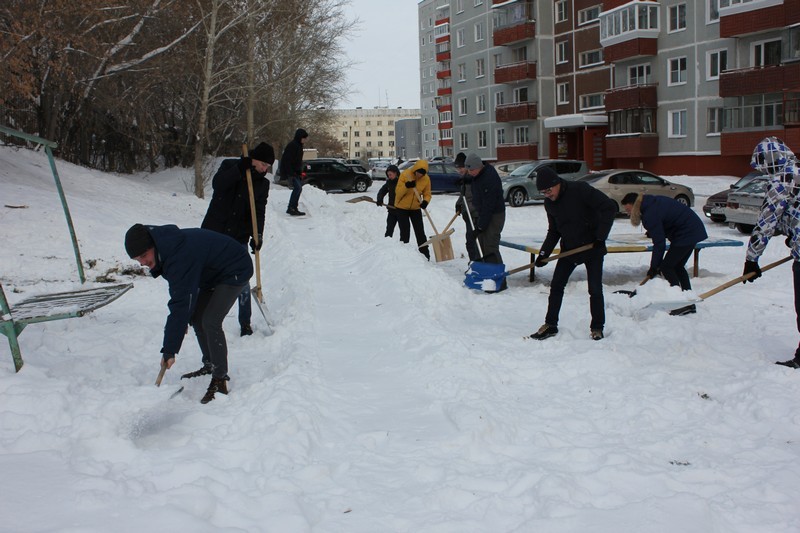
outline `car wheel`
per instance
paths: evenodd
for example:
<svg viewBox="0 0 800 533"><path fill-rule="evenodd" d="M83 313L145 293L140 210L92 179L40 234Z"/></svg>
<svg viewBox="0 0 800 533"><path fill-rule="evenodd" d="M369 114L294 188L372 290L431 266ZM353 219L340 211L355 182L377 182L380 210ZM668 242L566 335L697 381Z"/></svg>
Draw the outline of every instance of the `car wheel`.
<svg viewBox="0 0 800 533"><path fill-rule="evenodd" d="M745 224L741 223L737 223L736 226L737 230L741 233L746 234L750 234L752 233L754 229L754 225Z"/></svg>
<svg viewBox="0 0 800 533"><path fill-rule="evenodd" d="M368 188L368 184L366 180L362 179L357 179L355 182L354 187L354 191L357 192L361 193L365 192Z"/></svg>
<svg viewBox="0 0 800 533"><path fill-rule="evenodd" d="M684 195L678 195L675 199L675 200L684 205L688 207L690 207L690 203L688 197Z"/></svg>
<svg viewBox="0 0 800 533"><path fill-rule="evenodd" d="M524 204L527 199L527 195L525 190L521 188L515 188L510 191L508 195L508 202L511 207L520 207Z"/></svg>

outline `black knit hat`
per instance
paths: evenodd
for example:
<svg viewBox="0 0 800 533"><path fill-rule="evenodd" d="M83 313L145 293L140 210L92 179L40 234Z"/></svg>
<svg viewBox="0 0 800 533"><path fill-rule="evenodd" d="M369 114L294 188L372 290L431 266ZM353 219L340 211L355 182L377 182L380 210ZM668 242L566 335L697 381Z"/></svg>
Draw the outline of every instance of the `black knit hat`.
<svg viewBox="0 0 800 533"><path fill-rule="evenodd" d="M537 169L536 184L538 190L541 191L552 187L561 183L561 179L555 171L549 167L545 166Z"/></svg>
<svg viewBox="0 0 800 533"><path fill-rule="evenodd" d="M134 258L138 257L154 246L154 242L149 232L145 226L141 224L135 224L126 232L125 239L125 248L130 258Z"/></svg>
<svg viewBox="0 0 800 533"><path fill-rule="evenodd" d="M466 154L462 153L464 152L459 152L456 156L454 162L454 166L458 168L464 168L465 166Z"/></svg>
<svg viewBox="0 0 800 533"><path fill-rule="evenodd" d="M385 172L387 176L390 171L394 172L398 176L400 172L398 166L396 165L390 165L386 168Z"/></svg>
<svg viewBox="0 0 800 533"><path fill-rule="evenodd" d="M274 164L275 158L275 153L273 147L269 144L265 142L261 142L255 149L250 152L249 157L255 160L261 161L270 165Z"/></svg>

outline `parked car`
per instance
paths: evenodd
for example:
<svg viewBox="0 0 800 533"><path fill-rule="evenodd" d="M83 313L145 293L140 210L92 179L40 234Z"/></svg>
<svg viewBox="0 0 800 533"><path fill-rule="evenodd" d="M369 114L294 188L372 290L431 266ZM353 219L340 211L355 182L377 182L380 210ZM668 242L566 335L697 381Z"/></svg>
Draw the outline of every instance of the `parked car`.
<svg viewBox="0 0 800 533"><path fill-rule="evenodd" d="M709 196L703 208L704 215L714 222L724 223L726 219L725 211L728 198L731 193L736 191L751 182L756 178L763 175L760 171L752 171L729 186L729 188Z"/></svg>
<svg viewBox="0 0 800 533"><path fill-rule="evenodd" d="M641 170L615 169L591 173L578 179L591 185L600 190L616 202L618 213L624 214L621 203L622 198L627 194L633 192L641 194L659 195L670 197L689 207L694 206L694 195L692 189L686 186L673 183L652 173Z"/></svg>
<svg viewBox="0 0 800 533"><path fill-rule="evenodd" d="M430 161L428 165L428 172L431 182L431 188L432 192L460 192L460 185L456 182L462 178L453 163L449 163L440 161ZM408 161L399 166L400 172L414 165L417 161Z"/></svg>
<svg viewBox="0 0 800 533"><path fill-rule="evenodd" d="M568 180L574 180L588 173L588 167L584 161L574 160L562 160L543 160L527 162L518 167L508 175L501 178L504 197L511 207L519 207L529 200L544 200L544 196L539 192L536 186L537 170L544 167L552 168L561 178Z"/></svg>
<svg viewBox="0 0 800 533"><path fill-rule="evenodd" d="M735 228L742 233L748 234L752 232L758 220L762 205L764 201L769 182L768 176L761 175L756 177L748 183L736 190L729 193L725 211L725 217L730 227Z"/></svg>
<svg viewBox="0 0 800 533"><path fill-rule="evenodd" d="M371 167L369 170L370 177L374 180L386 180L386 170L391 163L390 161L381 160L373 162Z"/></svg>
<svg viewBox="0 0 800 533"><path fill-rule="evenodd" d="M311 186L327 191L334 190L341 190L349 192L365 192L372 184L372 180L367 173L354 171L339 161L327 159L311 159L303 162L304 167L303 178L304 182Z"/></svg>
<svg viewBox="0 0 800 533"><path fill-rule="evenodd" d="M345 162L344 165L354 171L369 174L368 172L361 163L349 163Z"/></svg>
<svg viewBox="0 0 800 533"><path fill-rule="evenodd" d="M508 175L513 171L524 164L534 163L534 160L515 160L513 161L506 161L495 164L494 165L501 178Z"/></svg>

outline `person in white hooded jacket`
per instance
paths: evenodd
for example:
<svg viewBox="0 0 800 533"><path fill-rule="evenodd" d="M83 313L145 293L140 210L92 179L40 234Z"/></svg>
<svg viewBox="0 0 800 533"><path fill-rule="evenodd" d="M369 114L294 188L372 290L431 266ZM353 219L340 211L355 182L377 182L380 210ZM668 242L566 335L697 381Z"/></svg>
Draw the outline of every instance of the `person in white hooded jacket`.
<svg viewBox="0 0 800 533"><path fill-rule="evenodd" d="M751 167L769 176L769 183L766 196L756 225L748 244L743 274L755 274L746 281L752 282L762 275L758 260L763 253L770 239L775 233L786 235L786 243L794 260L792 265L795 309L798 330L800 333L800 170L795 154L778 137L766 137L755 147L751 161ZM792 368L800 368L800 344L792 359L775 363Z"/></svg>

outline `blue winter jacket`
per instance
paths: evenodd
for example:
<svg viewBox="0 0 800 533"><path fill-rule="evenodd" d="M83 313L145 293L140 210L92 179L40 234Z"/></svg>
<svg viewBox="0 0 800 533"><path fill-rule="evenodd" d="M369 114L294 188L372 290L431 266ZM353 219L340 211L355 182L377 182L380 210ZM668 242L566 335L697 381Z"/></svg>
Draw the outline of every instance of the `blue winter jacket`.
<svg viewBox="0 0 800 533"><path fill-rule="evenodd" d="M174 225L146 226L155 244L156 256L156 266L150 273L155 278L162 276L169 284L170 299L168 304L169 314L165 326L162 353L174 354L178 353L195 308L199 292L220 285L245 286L253 273L252 262L245 248L231 237L209 230L197 228L181 229Z"/></svg>
<svg viewBox="0 0 800 533"><path fill-rule="evenodd" d="M650 266L656 268L661 264L666 248L667 238L672 246L680 246L693 247L699 242L705 240L708 236L702 220L691 208L669 197L650 195L643 195L641 205L641 218L642 224L649 234L653 242L653 248Z"/></svg>

